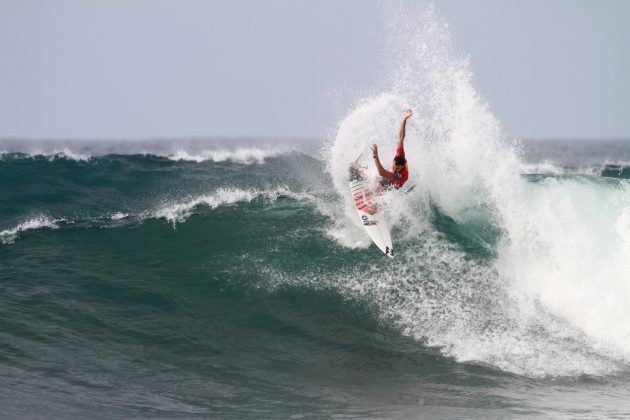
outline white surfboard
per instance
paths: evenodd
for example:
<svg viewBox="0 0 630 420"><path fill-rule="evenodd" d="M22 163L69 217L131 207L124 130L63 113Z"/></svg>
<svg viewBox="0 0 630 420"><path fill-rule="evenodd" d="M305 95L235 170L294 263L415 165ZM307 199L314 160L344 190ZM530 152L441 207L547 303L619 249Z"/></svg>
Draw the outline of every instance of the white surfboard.
<svg viewBox="0 0 630 420"><path fill-rule="evenodd" d="M350 192L362 224L368 234L377 247L389 257L393 257L393 250L390 232L385 220L382 208L377 205L374 195L374 191L360 169L356 167L350 167Z"/></svg>

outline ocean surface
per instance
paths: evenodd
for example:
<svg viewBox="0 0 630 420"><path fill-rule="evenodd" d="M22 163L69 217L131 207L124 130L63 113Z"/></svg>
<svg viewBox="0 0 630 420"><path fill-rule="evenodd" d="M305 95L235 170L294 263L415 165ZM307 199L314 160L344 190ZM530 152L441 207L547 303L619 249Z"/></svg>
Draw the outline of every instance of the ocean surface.
<svg viewBox="0 0 630 420"><path fill-rule="evenodd" d="M245 140L125 142L17 142L0 142L0 320L0 408L2 418L540 418L629 418L630 406L630 141L529 141L513 145L519 164L517 178L501 177L509 186L512 204L491 198L481 183L461 183L458 197L444 197L429 186L439 182L408 153L415 188L406 194L385 193L397 257L389 259L370 243L343 188L338 191L327 145L313 141L283 142Z"/></svg>

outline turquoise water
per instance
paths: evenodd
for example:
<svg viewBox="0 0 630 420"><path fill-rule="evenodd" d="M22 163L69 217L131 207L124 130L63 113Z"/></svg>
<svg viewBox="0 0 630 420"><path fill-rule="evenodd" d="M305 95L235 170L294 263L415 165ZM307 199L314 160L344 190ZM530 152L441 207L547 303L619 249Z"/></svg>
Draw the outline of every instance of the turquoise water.
<svg viewBox="0 0 630 420"><path fill-rule="evenodd" d="M619 312L630 311L626 294L619 305L577 293L589 280L604 292L621 293L614 277L628 269L627 259L610 259L611 271L600 277L577 277L574 290L556 270L568 270L573 256L555 253L564 243L545 239L546 255L556 255L554 270L533 249L523 248L523 266L511 273L501 264L512 263L516 230L498 210L500 205L479 192L477 205L453 212L428 193L422 182L402 200L415 217L389 215L398 256L390 261L368 242L339 193L318 145L303 143L272 147L244 142L231 148L213 143L180 146L186 157L157 142L151 153L139 154L130 145L114 144L117 153L90 154L90 143L70 144L62 151L31 152L28 145L5 142L0 167L0 404L4 418L284 418L549 418L628 417L630 380L625 325L587 325L569 309L573 303L589 302L581 311L593 311L593 322L608 322ZM557 146L554 142L526 143L523 167L554 170L522 172L521 177L533 209L578 202L573 218L590 215L579 211L594 206L605 215L578 229L580 237L616 241L603 251L577 246L580 251L613 255L623 249L623 212L627 210L629 144L621 141L609 156L592 161L592 153L580 153L568 163L554 160ZM523 281L534 260L547 268L539 270L566 295L578 294L575 302ZM552 212L534 218L544 227ZM605 143L589 143L604 155Z"/></svg>

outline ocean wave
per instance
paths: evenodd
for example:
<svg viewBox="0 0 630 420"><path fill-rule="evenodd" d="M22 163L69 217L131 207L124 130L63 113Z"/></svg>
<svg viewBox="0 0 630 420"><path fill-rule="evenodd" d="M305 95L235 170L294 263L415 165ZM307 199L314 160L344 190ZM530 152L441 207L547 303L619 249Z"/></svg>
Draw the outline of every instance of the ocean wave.
<svg viewBox="0 0 630 420"><path fill-rule="evenodd" d="M13 152L3 151L0 155L0 159L16 159L27 158L31 159L42 158L49 161L60 160L83 161L88 161L92 159L92 155L89 153L74 151L69 148L65 148L60 150L56 149L46 151L37 149L27 152Z"/></svg>
<svg viewBox="0 0 630 420"><path fill-rule="evenodd" d="M193 153L183 150L179 150L175 153L167 156L169 159L179 161L193 161L198 163L207 161L220 162L229 161L244 164L258 163L259 164L264 163L266 158L275 157L287 153L288 149L268 149L249 147L231 150L227 149L205 150Z"/></svg>
<svg viewBox="0 0 630 420"><path fill-rule="evenodd" d="M606 163L600 166L597 170L597 174L603 177L610 177L624 179L630 179L630 162L617 162L613 163Z"/></svg>
<svg viewBox="0 0 630 420"><path fill-rule="evenodd" d="M191 216L195 208L199 206L206 206L214 209L220 206L235 204L241 202L250 202L257 199L264 199L273 202L282 197L288 197L299 201L310 200L314 198L306 193L299 193L293 192L287 188L282 187L270 190L246 190L235 188L220 188L211 194L199 196L175 203L170 203L162 205L159 209L145 214L145 217L164 219L176 226L176 224L184 221Z"/></svg>
<svg viewBox="0 0 630 420"><path fill-rule="evenodd" d="M77 161L89 161L93 156L89 153L82 153L74 151L68 148L64 148L63 150L59 151L54 151L49 155L51 159L62 158Z"/></svg>
<svg viewBox="0 0 630 420"><path fill-rule="evenodd" d="M91 216L68 218L58 218L54 219L46 216L39 216L30 218L14 227L0 231L0 242L4 244L12 244L19 238L21 233L30 230L35 230L44 228L53 229L58 229L63 226L69 226L87 228L116 228L130 224L142 223L144 221L152 219L164 219L176 227L177 223L185 222L194 213L196 208L203 206L213 209L223 206L227 206L239 203L247 203L257 200L265 200L272 203L283 197L301 202L314 200L314 196L303 192L294 192L284 186L274 189L264 190L229 188L220 188L212 193L189 198L179 201L164 203L151 210L127 211L116 211L104 214Z"/></svg>
<svg viewBox="0 0 630 420"><path fill-rule="evenodd" d="M341 199L335 220L341 223L331 235L340 245L353 248L360 245L352 228L357 216L348 191L348 166L370 143L377 143L383 156L393 156L395 141L389 140L398 128L404 108L413 108L414 116L408 121L405 148L412 180L417 185L413 193L397 197L392 207L392 232L398 231L406 243L393 234L398 256L383 269L376 267L365 273L342 274L333 280L344 293L368 300L379 309L381 316L418 341L440 348L442 352L458 361L490 364L505 371L530 376L606 375L626 368L630 358L630 325L627 306L630 266L627 262L629 184L595 177L603 172L589 161L578 161L576 168L549 160L532 164L524 163L518 149L504 137L499 123L473 88L469 61L453 52L448 27L430 12L408 24L401 17L399 38L408 42L396 50L405 52L392 62L398 63L391 86L380 89L380 96L365 99L342 120L327 153L328 170ZM484 259L470 250L477 241L492 248ZM426 202L433 202L448 223L437 222ZM523 177L523 173L537 173L551 176Z"/></svg>
<svg viewBox="0 0 630 420"><path fill-rule="evenodd" d="M292 149L284 148L270 149L251 147L243 148L194 151L178 150L175 153L144 150L140 151L135 155L148 156L154 156L175 161L185 161L201 163L204 162L225 162L227 161L242 164L260 164L265 163L266 159L283 155L292 152ZM49 161L60 160L67 160L83 162L108 155L94 155L90 153L82 152L77 152L66 148L62 150L52 150L48 151L34 150L27 153L18 153L3 151L0 155L0 159L16 159L27 158L31 159L42 158Z"/></svg>
<svg viewBox="0 0 630 420"><path fill-rule="evenodd" d="M18 238L21 233L30 230L35 230L44 228L53 229L58 229L59 225L58 224L65 221L64 219L53 220L45 216L38 216L21 223L12 228L0 231L0 241L4 244L11 244Z"/></svg>
<svg viewBox="0 0 630 420"><path fill-rule="evenodd" d="M315 154L319 149L319 143L315 141L299 140L290 141L286 140L248 140L244 139L218 140L167 140L145 141L115 141L111 140L91 141L87 140L83 141L76 140L70 141L4 140L0 139L1 159L16 158L44 158L49 160L64 159L79 161L84 161L105 156L116 155L128 156L132 155L155 156L177 161L206 162L206 161L221 162L228 161L247 164L256 163L262 163L268 158L295 152L302 152L308 154Z"/></svg>
<svg viewBox="0 0 630 420"><path fill-rule="evenodd" d="M533 163L523 163L520 165L521 173L526 174L566 175L587 175L625 179L630 179L630 162L624 161L605 161L600 163L583 166L573 166L563 165L553 161L545 160L545 161Z"/></svg>

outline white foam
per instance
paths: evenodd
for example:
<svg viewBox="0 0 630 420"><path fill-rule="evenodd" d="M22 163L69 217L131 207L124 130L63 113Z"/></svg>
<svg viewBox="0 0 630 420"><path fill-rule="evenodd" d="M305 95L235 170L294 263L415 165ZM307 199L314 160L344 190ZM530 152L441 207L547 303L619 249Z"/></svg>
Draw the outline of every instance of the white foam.
<svg viewBox="0 0 630 420"><path fill-rule="evenodd" d="M117 212L110 216L110 217L111 220L115 221L123 219L128 217L129 215L128 213L118 212Z"/></svg>
<svg viewBox="0 0 630 420"><path fill-rule="evenodd" d="M41 148L36 148L24 153L32 157L42 157L46 158L50 161L57 159L66 159L76 161L89 161L92 157L90 153L83 153L75 151L68 147L58 148L60 149L54 148L49 150L45 150Z"/></svg>
<svg viewBox="0 0 630 420"><path fill-rule="evenodd" d="M417 14L406 8L404 13L393 13L394 58L393 79L382 94L363 100L340 122L336 137L328 147L328 169L341 202L325 210L337 220L330 233L342 246L353 246L360 231L348 192L347 165L372 143L378 143L382 162L393 156L398 128L404 109L410 107L415 111L407 126L406 152L414 191L406 195L387 197L391 225L403 235L394 239L397 257L383 269L341 274L330 282L345 293L373 301L383 317L397 325L406 334L438 348L460 361L476 361L491 364L501 369L530 376L591 374L602 375L626 368L630 360L630 270L629 246L630 212L630 188L628 182L610 183L590 177L548 178L530 184L521 174L532 170L558 174L563 171L551 163L530 167L521 162L518 152L502 133L500 125L473 87L469 61L452 51L448 26L428 10ZM431 226L430 201L459 224L472 223L495 226L502 233L493 259L471 258L468 253ZM405 238L406 247L397 246Z"/></svg>
<svg viewBox="0 0 630 420"><path fill-rule="evenodd" d="M510 291L517 302L530 308L532 302L538 302L556 316L570 323L588 336L594 349L599 352L630 361L630 261L625 253L627 249L626 224L630 200L628 184L618 188L608 187L600 182L591 182L587 178L574 180L547 179L542 184L526 187L503 208L504 226L509 233L500 244L496 266L503 278L509 281Z"/></svg>
<svg viewBox="0 0 630 420"><path fill-rule="evenodd" d="M286 188L278 188L271 190L246 190L235 188L221 188L212 193L191 198L178 202L165 204L155 211L150 213L149 217L163 218L175 225L186 220L198 206L207 206L214 209L220 206L229 205L241 202L250 202L259 198L263 198L271 201L275 201L281 196L287 196L297 200L313 199L306 193L295 193Z"/></svg>
<svg viewBox="0 0 630 420"><path fill-rule="evenodd" d="M191 153L181 149L173 154L168 156L169 159L174 160L201 162L207 161L218 162L230 161L243 164L259 163L258 164L264 163L265 159L286 153L286 149L266 149L251 147L245 147L231 150L227 149L206 150L199 152Z"/></svg>
<svg viewBox="0 0 630 420"><path fill-rule="evenodd" d="M50 218L43 216L38 216L19 224L13 228L0 231L0 241L4 244L12 244L19 236L19 234L28 230L34 230L44 228L55 229L59 228L57 224L63 220L51 220Z"/></svg>
<svg viewBox="0 0 630 420"><path fill-rule="evenodd" d="M74 151L67 147L58 152L53 150L52 157L63 157L71 160L78 161L89 161L92 157L90 153L82 153Z"/></svg>

